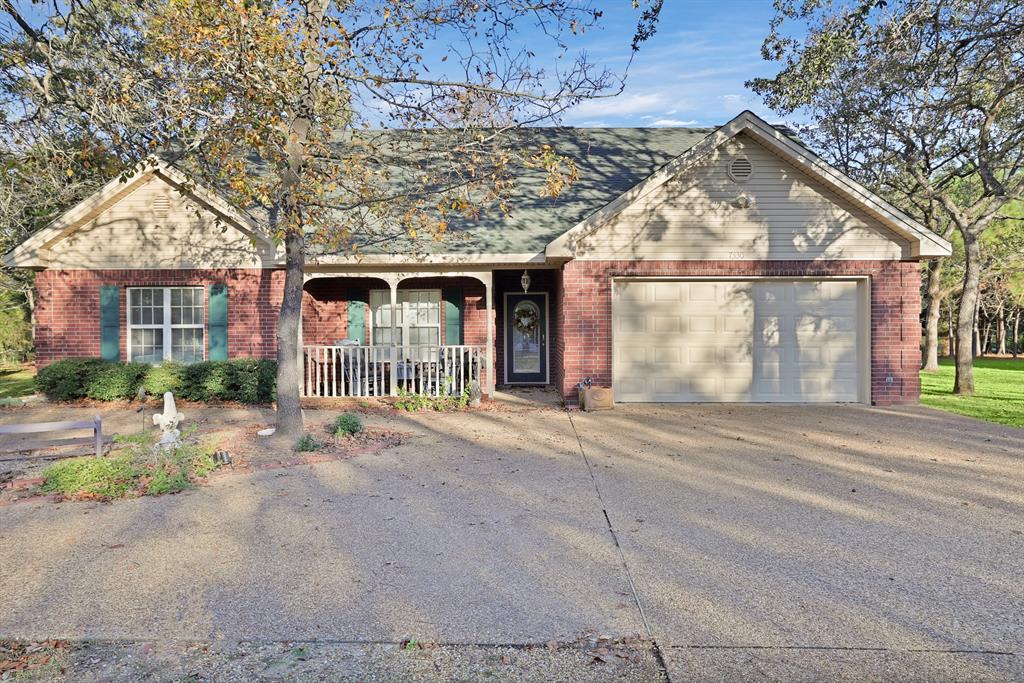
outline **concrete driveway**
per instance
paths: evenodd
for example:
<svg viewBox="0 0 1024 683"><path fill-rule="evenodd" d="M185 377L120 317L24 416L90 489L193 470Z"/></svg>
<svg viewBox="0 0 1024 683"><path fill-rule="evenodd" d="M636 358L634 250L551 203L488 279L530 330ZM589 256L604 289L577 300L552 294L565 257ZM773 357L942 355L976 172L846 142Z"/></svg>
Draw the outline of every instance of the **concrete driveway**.
<svg viewBox="0 0 1024 683"><path fill-rule="evenodd" d="M226 477L189 494L109 504L23 504L0 508L0 637L48 638L401 641L407 638L444 643L526 644L573 638L590 631L610 636L653 635L671 680L758 678L1024 679L1024 433L918 408L888 410L834 406L634 406L594 415L554 411L423 414L386 418L391 426L414 434L400 447L354 460Z"/></svg>

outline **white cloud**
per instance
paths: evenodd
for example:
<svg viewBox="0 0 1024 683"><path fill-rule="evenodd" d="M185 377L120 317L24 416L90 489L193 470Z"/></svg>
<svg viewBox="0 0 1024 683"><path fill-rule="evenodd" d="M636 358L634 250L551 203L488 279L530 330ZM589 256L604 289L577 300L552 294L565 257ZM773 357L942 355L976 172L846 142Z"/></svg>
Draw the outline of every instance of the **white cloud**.
<svg viewBox="0 0 1024 683"><path fill-rule="evenodd" d="M743 95L735 94L729 94L718 97L727 107L733 108L737 108L742 106L748 102L749 98Z"/></svg>
<svg viewBox="0 0 1024 683"><path fill-rule="evenodd" d="M571 112L572 118L579 118L583 117L595 119L600 118L641 114L661 109L667 99L665 95L660 93L646 93L642 94L622 94L614 97L589 100L577 105Z"/></svg>
<svg viewBox="0 0 1024 683"><path fill-rule="evenodd" d="M650 125L657 127L676 127L696 125L699 122L695 120L684 120L669 118L662 118L653 121Z"/></svg>

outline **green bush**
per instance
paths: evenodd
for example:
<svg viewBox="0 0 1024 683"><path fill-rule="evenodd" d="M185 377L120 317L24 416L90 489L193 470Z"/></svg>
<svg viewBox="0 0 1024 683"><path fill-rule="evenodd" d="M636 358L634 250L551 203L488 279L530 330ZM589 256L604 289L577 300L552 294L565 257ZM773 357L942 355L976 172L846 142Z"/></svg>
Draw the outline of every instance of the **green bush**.
<svg viewBox="0 0 1024 683"><path fill-rule="evenodd" d="M408 412L416 412L426 410L441 412L463 409L469 405L470 388L467 386L460 395L453 395L433 397L429 395L411 392L399 387L398 397L393 404L396 409Z"/></svg>
<svg viewBox="0 0 1024 683"><path fill-rule="evenodd" d="M169 391L177 395L180 393L185 380L185 366L175 362L165 362L156 366L152 366L146 376L143 385L148 395L158 397Z"/></svg>
<svg viewBox="0 0 1024 683"><path fill-rule="evenodd" d="M183 385L181 389L181 397L187 400L203 402L213 400L228 400L229 361L205 361L185 366Z"/></svg>
<svg viewBox="0 0 1024 683"><path fill-rule="evenodd" d="M147 372L151 369L149 365L141 363L105 363L90 376L86 386L86 394L89 398L102 401L127 400L135 398L146 376Z"/></svg>
<svg viewBox="0 0 1024 683"><path fill-rule="evenodd" d="M320 449L322 445L313 435L307 433L302 435L297 441L294 447L294 450L302 452L307 452L316 451Z"/></svg>
<svg viewBox="0 0 1024 683"><path fill-rule="evenodd" d="M269 403L275 399L276 390L276 363L268 360L248 358L231 361L233 376L230 384L233 395L233 400L243 403Z"/></svg>
<svg viewBox="0 0 1024 683"><path fill-rule="evenodd" d="M87 395L87 388L92 379L106 363L100 359L88 358L73 358L57 361L38 370L36 381L37 388L53 400L63 401L84 399Z"/></svg>
<svg viewBox="0 0 1024 683"><path fill-rule="evenodd" d="M360 417L354 413L346 412L337 416L331 425L330 432L336 436L351 435L362 431L363 427Z"/></svg>
<svg viewBox="0 0 1024 683"><path fill-rule="evenodd" d="M79 400L87 397L103 401L133 399L142 386L150 396L159 397L168 390L184 400L205 402L212 401L235 401L243 403L268 403L274 400L276 393L276 363L268 360L245 358L228 361L208 361L187 365L169 362L154 366L138 363L109 362L89 358L60 360L39 370L36 385L51 400L64 401Z"/></svg>

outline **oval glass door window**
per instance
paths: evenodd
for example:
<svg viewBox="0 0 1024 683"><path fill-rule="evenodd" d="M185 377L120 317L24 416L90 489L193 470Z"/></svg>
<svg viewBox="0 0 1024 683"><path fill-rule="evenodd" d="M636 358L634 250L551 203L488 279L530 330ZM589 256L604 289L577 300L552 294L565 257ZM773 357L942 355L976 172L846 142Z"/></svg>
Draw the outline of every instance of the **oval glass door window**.
<svg viewBox="0 0 1024 683"><path fill-rule="evenodd" d="M541 320L540 309L534 301L525 300L519 302L513 310L512 341L512 369L514 373L537 373L541 371Z"/></svg>

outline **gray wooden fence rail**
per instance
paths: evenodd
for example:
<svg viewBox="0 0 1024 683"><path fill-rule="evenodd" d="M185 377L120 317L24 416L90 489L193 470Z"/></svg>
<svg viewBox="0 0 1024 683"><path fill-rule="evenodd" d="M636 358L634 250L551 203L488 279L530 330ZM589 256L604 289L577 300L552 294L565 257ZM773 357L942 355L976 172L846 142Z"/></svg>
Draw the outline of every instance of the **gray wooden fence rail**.
<svg viewBox="0 0 1024 683"><path fill-rule="evenodd" d="M91 421L71 421L0 425L0 435L9 434L20 434L87 429L92 429L94 433L96 455L101 457L103 444L102 433L102 421L100 416L95 416Z"/></svg>

